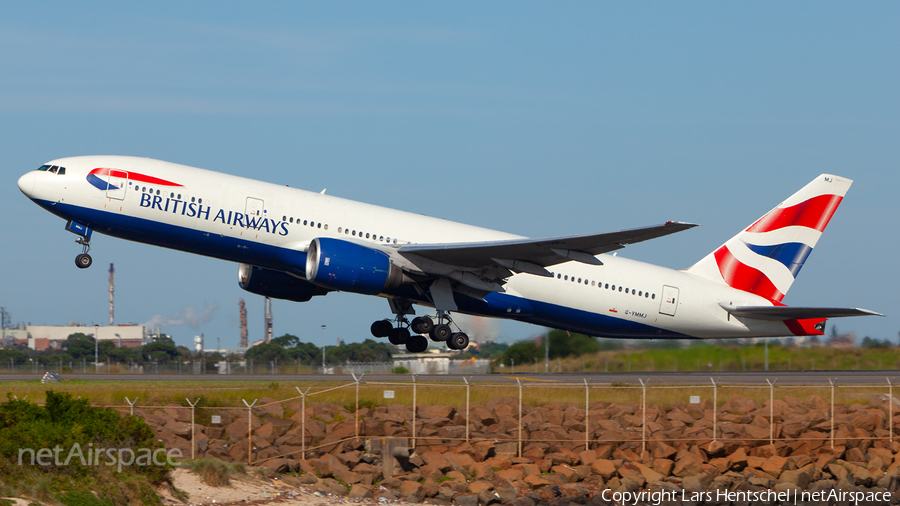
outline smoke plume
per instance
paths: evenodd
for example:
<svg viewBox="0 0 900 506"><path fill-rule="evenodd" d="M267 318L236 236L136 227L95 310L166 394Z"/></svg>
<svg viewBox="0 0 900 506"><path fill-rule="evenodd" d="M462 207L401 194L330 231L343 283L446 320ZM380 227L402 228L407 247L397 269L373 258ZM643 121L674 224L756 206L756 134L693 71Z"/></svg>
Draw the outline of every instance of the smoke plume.
<svg viewBox="0 0 900 506"><path fill-rule="evenodd" d="M218 304L214 303L198 311L194 306L189 306L171 316L157 314L144 324L145 327L151 328L187 325L195 329L201 325L210 322L214 315L219 308Z"/></svg>

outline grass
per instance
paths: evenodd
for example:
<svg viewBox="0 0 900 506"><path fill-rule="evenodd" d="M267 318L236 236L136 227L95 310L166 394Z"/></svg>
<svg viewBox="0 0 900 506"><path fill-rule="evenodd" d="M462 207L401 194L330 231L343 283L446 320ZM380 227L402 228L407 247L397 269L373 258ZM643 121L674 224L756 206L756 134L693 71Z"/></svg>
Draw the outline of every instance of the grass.
<svg viewBox="0 0 900 506"><path fill-rule="evenodd" d="M208 485L217 487L230 485L230 481L232 477L247 475L247 469L245 464L239 462L231 463L227 463L219 459L213 458L205 458L198 460L185 462L183 465L198 475L201 481Z"/></svg>
<svg viewBox="0 0 900 506"><path fill-rule="evenodd" d="M621 372L644 371L650 372L671 371L698 371L705 372L728 371L765 371L765 350L763 344L746 347L729 344L724 345L702 342L683 348L665 348L609 351L551 362L551 366L562 372ZM900 369L900 348L835 348L823 347L799 348L782 346L770 343L769 350L769 371L806 370L867 370ZM533 372L536 366L529 364L515 367L518 372ZM537 368L543 371L543 363L538 363Z"/></svg>
<svg viewBox="0 0 900 506"><path fill-rule="evenodd" d="M123 382L78 380L56 384L53 389L92 399L94 405L128 407L125 398L139 398L135 408L176 404L188 410L185 398L201 399L195 414L197 423L208 424L211 415L230 411L234 414L247 412L241 399L251 400L267 397L282 401L287 417L299 410L300 398L294 386L311 387L306 403L334 403L353 414L356 404L354 383L331 382L299 383L252 381L241 382L191 381L147 381ZM524 381L522 391L524 405L543 406L553 402L583 407L585 403L585 386L541 381ZM414 396L412 381L392 383L361 383L359 389L359 407L371 409L391 404L412 405ZM466 405L466 385L461 381L447 381L438 383L418 383L414 391L417 405L449 405L464 413ZM712 401L714 391L710 382L697 385L667 385L650 382L647 391L647 405L666 407L678 402L687 404L693 394ZM589 394L589 403L604 401L618 404L637 403L641 401L641 387L636 385L591 383ZM518 397L518 385L477 383L469 387L470 406L484 405L495 397ZM837 386L835 402L845 404L868 403L871 396L889 393L886 384L882 386ZM763 405L769 396L768 385L719 385L717 398L719 407L735 394L752 398ZM45 386L34 380L4 382L0 395L9 392L21 398L28 394L28 400L43 404ZM779 398L789 395L804 400L814 394L828 401L831 393L829 386L776 385L774 397ZM392 391L395 398L385 398L385 391Z"/></svg>

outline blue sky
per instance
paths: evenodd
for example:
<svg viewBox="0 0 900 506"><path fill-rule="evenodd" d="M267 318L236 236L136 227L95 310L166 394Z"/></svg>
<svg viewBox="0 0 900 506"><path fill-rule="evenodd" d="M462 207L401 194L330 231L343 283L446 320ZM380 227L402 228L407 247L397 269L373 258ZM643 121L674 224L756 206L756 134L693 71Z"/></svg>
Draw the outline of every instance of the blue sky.
<svg viewBox="0 0 900 506"><path fill-rule="evenodd" d="M81 272L72 262L79 249L61 221L28 201L15 187L19 175L57 157L95 153L147 156L331 194L535 237L614 230L676 220L700 223L700 228L628 248L619 255L676 268L686 268L822 172L838 174L856 181L785 300L787 304L862 307L886 313L888 317L836 320L839 329L898 340L898 161L900 157L900 7L895 3L676 3L604 2L298 3L155 2L150 4L28 2L5 5L0 23L0 223L5 234L0 302L17 322L53 324L107 322L107 264L116 263L116 322L166 321L164 329L185 345L199 332L230 346L238 341L238 298L248 301L251 340L261 338L263 301L237 287L237 265L95 235L92 268ZM368 324L389 314L385 300L350 294L332 294L305 304L274 302L276 336L288 332L319 344L323 324L330 340L358 341L368 337ZM504 322L496 328L507 343L542 332L540 328Z"/></svg>

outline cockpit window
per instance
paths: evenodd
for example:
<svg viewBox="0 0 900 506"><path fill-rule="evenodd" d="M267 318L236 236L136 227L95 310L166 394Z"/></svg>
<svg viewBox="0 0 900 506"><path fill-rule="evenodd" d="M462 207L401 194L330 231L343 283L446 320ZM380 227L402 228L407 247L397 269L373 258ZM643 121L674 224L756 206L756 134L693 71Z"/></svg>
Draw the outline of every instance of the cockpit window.
<svg viewBox="0 0 900 506"><path fill-rule="evenodd" d="M52 167L49 165L44 165L37 169L39 171L46 171L50 169Z"/></svg>
<svg viewBox="0 0 900 506"><path fill-rule="evenodd" d="M57 166L51 166L49 170L49 172L56 174L59 167Z"/></svg>
<svg viewBox="0 0 900 506"><path fill-rule="evenodd" d="M58 172L57 170L57 175L65 175L66 171L65 167L59 167Z"/></svg>

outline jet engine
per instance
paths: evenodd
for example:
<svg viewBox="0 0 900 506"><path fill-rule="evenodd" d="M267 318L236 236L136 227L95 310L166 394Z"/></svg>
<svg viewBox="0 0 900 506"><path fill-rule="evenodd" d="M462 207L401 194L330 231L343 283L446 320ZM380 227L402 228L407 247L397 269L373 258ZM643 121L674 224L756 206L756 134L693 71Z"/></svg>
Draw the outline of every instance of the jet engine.
<svg viewBox="0 0 900 506"><path fill-rule="evenodd" d="M283 272L241 263L239 267L239 286L244 290L258 295L297 302L307 302L314 296L327 294L328 290L302 279Z"/></svg>
<svg viewBox="0 0 900 506"><path fill-rule="evenodd" d="M319 286L329 289L373 295L381 293L384 289L397 286L405 279L401 269L394 265L386 253L355 243L333 238L316 238L311 243L307 252L306 267L307 280Z"/></svg>

